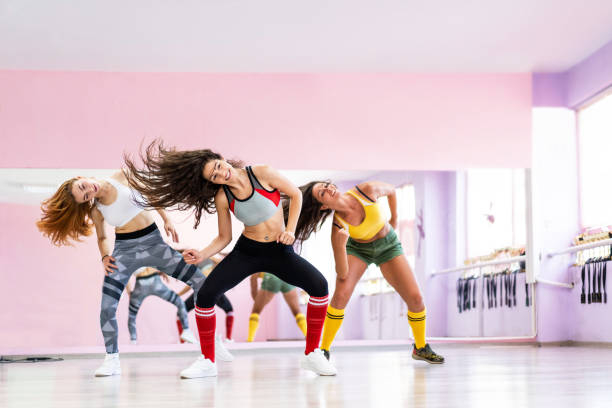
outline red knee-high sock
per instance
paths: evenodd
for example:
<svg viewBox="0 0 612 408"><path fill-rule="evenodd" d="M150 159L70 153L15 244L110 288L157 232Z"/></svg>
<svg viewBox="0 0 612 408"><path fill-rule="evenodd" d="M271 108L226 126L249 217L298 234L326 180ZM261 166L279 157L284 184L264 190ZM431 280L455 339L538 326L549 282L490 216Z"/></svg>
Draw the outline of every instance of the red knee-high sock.
<svg viewBox="0 0 612 408"><path fill-rule="evenodd" d="M179 319L177 319L176 322L178 330L179 335L179 339L180 343L184 343L184 342L180 337L181 334L183 330L181 323Z"/></svg>
<svg viewBox="0 0 612 408"><path fill-rule="evenodd" d="M310 297L307 309L307 330L305 354L308 354L318 347L325 319L328 303L328 297L327 295L323 297Z"/></svg>
<svg viewBox="0 0 612 408"><path fill-rule="evenodd" d="M210 308L202 308L196 307L195 310L196 319L200 340L201 350L204 357L215 363L215 340L216 318L214 306Z"/></svg>
<svg viewBox="0 0 612 408"><path fill-rule="evenodd" d="M234 320L234 317L233 312L228 312L226 316L226 338L231 340L232 336L232 332Z"/></svg>

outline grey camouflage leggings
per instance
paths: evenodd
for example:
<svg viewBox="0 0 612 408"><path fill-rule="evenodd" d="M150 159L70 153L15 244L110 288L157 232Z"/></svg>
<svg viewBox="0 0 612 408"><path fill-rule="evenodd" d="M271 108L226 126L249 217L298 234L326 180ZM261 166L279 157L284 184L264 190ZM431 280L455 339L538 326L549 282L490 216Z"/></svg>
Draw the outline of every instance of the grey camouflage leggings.
<svg viewBox="0 0 612 408"><path fill-rule="evenodd" d="M129 308L128 328L130 333L130 337L133 341L137 340L137 335L136 320L137 314L145 298L149 296L156 296L166 301L175 305L178 309L177 314L183 329L188 329L188 313L184 301L173 291L168 288L162 281L158 273L137 279L133 291L130 297Z"/></svg>
<svg viewBox="0 0 612 408"><path fill-rule="evenodd" d="M196 294L206 278L195 265L189 265L185 263L180 253L164 242L160 233L155 224L152 225L142 230L126 234L116 234L115 246L112 255L115 259L115 263L118 269L104 278L101 304L100 323L107 353L118 353L118 328L116 318L117 306L126 284L133 272L142 267L148 266L159 270L174 278L180 280L193 288Z"/></svg>

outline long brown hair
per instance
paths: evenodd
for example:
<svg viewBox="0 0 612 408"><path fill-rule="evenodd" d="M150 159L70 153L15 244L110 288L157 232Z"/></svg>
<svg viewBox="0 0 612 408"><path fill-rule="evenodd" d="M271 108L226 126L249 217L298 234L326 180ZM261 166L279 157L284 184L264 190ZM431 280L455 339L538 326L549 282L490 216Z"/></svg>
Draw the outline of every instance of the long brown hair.
<svg viewBox="0 0 612 408"><path fill-rule="evenodd" d="M177 151L175 147L166 147L162 140L155 140L146 147L145 151L138 154L143 164L143 168L139 169L129 155L124 155L125 168L124 172L131 188L140 192L147 202L139 202L145 208L174 208L181 211L192 210L195 216L195 229L199 224L203 210L211 215L216 212L214 198L221 185L213 183L205 179L203 175L203 169L207 162L211 160L224 159L221 155L208 149L185 151ZM241 161L227 160L233 167L240 168L244 166Z"/></svg>
<svg viewBox="0 0 612 408"><path fill-rule="evenodd" d="M48 199L42 202L41 206L42 216L40 220L36 222L37 227L44 235L50 239L53 244L58 246L71 244L71 240L80 242L82 237L91 235L93 228L93 224L91 214L93 207L92 202L77 203L71 191L73 184L78 178L72 178L62 183L56 192Z"/></svg>
<svg viewBox="0 0 612 408"><path fill-rule="evenodd" d="M304 241L308 239L312 233L318 231L327 218L333 211L330 209L321 210L322 204L315 199L312 190L315 184L320 183L326 183L330 181L313 181L299 187L299 188L302 193L302 206L295 233L294 234L297 241ZM289 208L289 202L285 199L283 202L283 208L285 215L285 219L287 219Z"/></svg>

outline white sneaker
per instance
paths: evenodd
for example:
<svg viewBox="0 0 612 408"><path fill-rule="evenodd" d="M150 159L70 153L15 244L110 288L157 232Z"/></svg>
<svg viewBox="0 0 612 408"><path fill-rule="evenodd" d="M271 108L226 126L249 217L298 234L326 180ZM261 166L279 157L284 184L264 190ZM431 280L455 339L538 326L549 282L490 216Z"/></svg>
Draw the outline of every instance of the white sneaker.
<svg viewBox="0 0 612 408"><path fill-rule="evenodd" d="M307 355L303 356L301 360L301 367L308 370L312 371L317 374L324 376L329 376L336 375L337 371L335 367L328 361L321 350L318 348L312 352Z"/></svg>
<svg viewBox="0 0 612 408"><path fill-rule="evenodd" d="M193 333L190 329L183 329L182 333L181 331L180 339L185 342L193 344L197 343L197 341Z"/></svg>
<svg viewBox="0 0 612 408"><path fill-rule="evenodd" d="M139 344L138 343L137 340L130 340L130 344L135 345Z"/></svg>
<svg viewBox="0 0 612 408"><path fill-rule="evenodd" d="M220 361L230 362L234 360L234 356L228 351L223 343L223 342L219 336L215 336L215 359L222 360Z"/></svg>
<svg viewBox="0 0 612 408"><path fill-rule="evenodd" d="M182 378L187 379L217 376L217 371L216 364L209 360L210 359L205 359L202 354L198 359L187 368L181 371L180 376Z"/></svg>
<svg viewBox="0 0 612 408"><path fill-rule="evenodd" d="M116 375L120 375L121 371L119 357L119 353L113 353L111 354L106 354L104 362L95 372L95 377L100 377Z"/></svg>
<svg viewBox="0 0 612 408"><path fill-rule="evenodd" d="M229 338L224 338L224 342L227 343L234 343L234 340Z"/></svg>

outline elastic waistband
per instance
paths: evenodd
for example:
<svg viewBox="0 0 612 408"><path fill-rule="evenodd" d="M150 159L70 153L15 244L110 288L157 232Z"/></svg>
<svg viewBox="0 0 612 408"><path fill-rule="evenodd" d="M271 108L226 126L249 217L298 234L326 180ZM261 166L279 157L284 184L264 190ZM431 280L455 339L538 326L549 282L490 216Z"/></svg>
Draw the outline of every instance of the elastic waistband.
<svg viewBox="0 0 612 408"><path fill-rule="evenodd" d="M156 224L152 222L152 224L143 229L127 233L116 233L115 235L115 239L118 240L127 240L139 238L144 236L158 229Z"/></svg>
<svg viewBox="0 0 612 408"><path fill-rule="evenodd" d="M394 229L391 228L387 234L385 236L373 241L367 242L368 243L359 242L350 237L349 238L351 245L365 247L385 242L389 240L392 240L397 239L397 235L394 230Z"/></svg>
<svg viewBox="0 0 612 408"><path fill-rule="evenodd" d="M137 280L149 279L154 277L158 275L157 273L153 273L153 274L141 277L136 277L136 281Z"/></svg>
<svg viewBox="0 0 612 408"><path fill-rule="evenodd" d="M254 255L263 255L277 253L280 251L284 251L288 249L293 249L292 246L282 244L275 241L269 242L262 242L253 240L241 235L238 240L234 248L235 250L239 250Z"/></svg>

